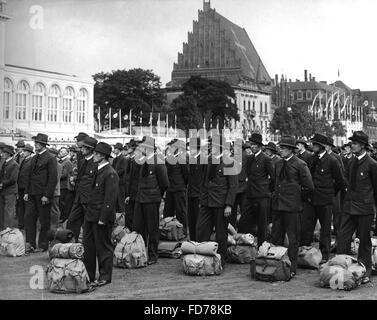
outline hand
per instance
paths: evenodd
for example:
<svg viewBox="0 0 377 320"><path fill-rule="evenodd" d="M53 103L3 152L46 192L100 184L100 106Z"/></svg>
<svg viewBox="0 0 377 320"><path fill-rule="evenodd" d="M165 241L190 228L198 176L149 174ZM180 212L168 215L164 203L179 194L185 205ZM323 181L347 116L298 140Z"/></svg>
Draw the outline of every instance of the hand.
<svg viewBox="0 0 377 320"><path fill-rule="evenodd" d="M3 189L3 184L1 183L0 185L0 189Z"/></svg>
<svg viewBox="0 0 377 320"><path fill-rule="evenodd" d="M126 196L125 203L126 204L128 205L130 200L130 199L129 195L127 198Z"/></svg>
<svg viewBox="0 0 377 320"><path fill-rule="evenodd" d="M28 194L25 194L23 198L24 201L29 201L29 197Z"/></svg>
<svg viewBox="0 0 377 320"><path fill-rule="evenodd" d="M231 214L232 208L230 207L232 206L226 206L225 210L224 211L224 215L227 219Z"/></svg>
<svg viewBox="0 0 377 320"><path fill-rule="evenodd" d="M43 196L41 199L42 205L46 205L49 204L50 201L49 200L46 196Z"/></svg>
<svg viewBox="0 0 377 320"><path fill-rule="evenodd" d="M98 225L105 225L105 223L100 220L98 221Z"/></svg>

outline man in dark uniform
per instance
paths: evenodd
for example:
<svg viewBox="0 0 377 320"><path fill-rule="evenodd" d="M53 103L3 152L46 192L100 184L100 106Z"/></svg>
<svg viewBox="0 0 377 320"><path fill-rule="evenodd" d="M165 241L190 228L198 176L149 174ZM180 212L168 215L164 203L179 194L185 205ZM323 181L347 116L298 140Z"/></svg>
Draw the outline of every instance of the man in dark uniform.
<svg viewBox="0 0 377 320"><path fill-rule="evenodd" d="M76 153L77 163L80 163L83 158L85 157L82 152L81 149L82 146L84 141L89 135L83 132L79 132L79 133L76 137L75 135L76 142L76 146L77 144L78 149Z"/></svg>
<svg viewBox="0 0 377 320"><path fill-rule="evenodd" d="M327 137L321 134L315 134L311 141L313 145L314 154L310 162L311 164L310 169L314 186L314 190L309 199L308 207L304 210L301 228L301 245L310 246L313 238L313 234L318 219L321 225L320 238L320 249L322 254L323 262L325 262L329 259L331 242L331 209L334 195L339 191L345 189L346 185L338 162L326 152L325 146Z"/></svg>
<svg viewBox="0 0 377 320"><path fill-rule="evenodd" d="M46 147L48 144L48 136L39 132L36 136L32 137L34 141L36 154L31 160L31 167L27 190L24 196L26 202L25 222L26 244L26 252L31 253L37 248L36 243L37 220L39 219L41 227L38 242L38 249L35 251L46 251L48 247L48 243L47 234L50 228L51 220L51 205L55 189L58 179L57 166L57 162L54 156L49 153Z"/></svg>
<svg viewBox="0 0 377 320"><path fill-rule="evenodd" d="M221 262L224 267L227 249L228 222L228 218L231 214L232 208L236 195L238 183L238 175L225 175L225 169L230 166L224 163L224 159L220 157L225 144L225 138L220 136L220 142L212 143L212 139L209 139L208 150L208 164L203 166L203 180L200 191L200 209L196 229L197 242L209 241L215 226L216 240L218 244L218 252L221 256ZM218 161L221 163L214 163Z"/></svg>
<svg viewBox="0 0 377 320"><path fill-rule="evenodd" d="M118 187L119 192L117 200L116 212L121 213L125 213L125 198L126 192L125 188L126 184L126 179L127 161L125 157L122 153L123 149L123 145L120 143L118 143L114 145L114 151L115 157L114 157L112 165L116 172L117 172L119 179L119 189Z"/></svg>
<svg viewBox="0 0 377 320"><path fill-rule="evenodd" d="M138 173L138 188L135 203L133 222L133 230L142 235L147 247L148 253L148 265L153 264L157 262L158 254L157 252L159 240L159 208L162 196L168 187L169 183L166 166L163 161L157 159L154 139L150 137L146 137L142 144L138 145L138 151L141 151L143 158L149 160L137 165L136 169Z"/></svg>
<svg viewBox="0 0 377 320"><path fill-rule="evenodd" d="M78 171L77 178L75 182L75 198L73 206L68 219L66 228L70 230L75 234L76 242L78 242L79 237L81 228L84 220L84 215L87 208L88 203L96 167L96 165L93 160L93 153L97 143L97 139L87 136L82 142L81 152L84 157L81 161L78 166Z"/></svg>
<svg viewBox="0 0 377 320"><path fill-rule="evenodd" d="M370 282L371 269L372 263L371 259L372 253L371 230L375 207L377 204L377 162L367 155L365 149L368 144L369 137L362 131L355 131L352 137L348 138L352 141L352 152L356 155L351 160L345 172L345 175L348 182L344 202L344 210L338 235L337 240L338 245L337 250L337 254L349 254L353 234L356 232L356 237L360 240L358 252L358 260L363 263L367 271L365 276L362 280L362 284Z"/></svg>
<svg viewBox="0 0 377 320"><path fill-rule="evenodd" d="M181 141L175 139L168 143L166 162L167 173L169 180L169 186L166 192L164 211L164 218L175 216L179 222L183 224L183 231L186 236L187 234L187 188L189 172L188 168L185 144Z"/></svg>
<svg viewBox="0 0 377 320"><path fill-rule="evenodd" d="M352 144L350 142L346 144L345 143L342 147L343 151L343 156L341 157L343 164L344 168L346 168L347 167L350 160L354 155L353 154L351 148Z"/></svg>
<svg viewBox="0 0 377 320"><path fill-rule="evenodd" d="M26 144L23 150L24 159L20 165L18 178L17 182L18 188L17 203L16 207L18 223L18 228L22 230L24 227L25 205L24 196L27 189L28 179L30 174L32 154L34 153L33 147L29 144Z"/></svg>
<svg viewBox="0 0 377 320"><path fill-rule="evenodd" d="M61 215L59 223L63 223L67 220L72 208L75 194L74 193L74 189L70 182L70 179L73 175L73 165L69 158L68 152L67 148L62 147L59 151L59 162L62 167L62 172L60 180L60 198L59 207Z"/></svg>
<svg viewBox="0 0 377 320"><path fill-rule="evenodd" d="M25 148L25 142L23 140L19 140L15 145L16 149L14 157L14 160L20 165L22 162L24 158L23 151L24 146Z"/></svg>
<svg viewBox="0 0 377 320"><path fill-rule="evenodd" d="M251 225L255 222L258 228L257 234L259 247L266 239L268 216L270 206L271 192L273 191L275 179L275 175L271 158L269 157L261 151L263 144L261 135L257 133L253 133L250 139L253 155L247 159L246 169L247 177L247 186L245 211L243 212L239 222L239 233L247 233L252 232Z"/></svg>
<svg viewBox="0 0 377 320"><path fill-rule="evenodd" d="M296 145L298 149L297 152L297 157L302 160L306 162L308 166L310 165L309 162L311 160L312 156L311 152L307 151L308 145L307 141L304 139L302 138L297 140Z"/></svg>
<svg viewBox="0 0 377 320"><path fill-rule="evenodd" d="M19 165L13 158L14 154L14 150L13 146L5 145L2 150L2 156L5 160L5 162L0 170L0 231L8 227L12 228L17 226L16 219L16 201L18 188L17 187L17 181L19 169Z"/></svg>
<svg viewBox="0 0 377 320"><path fill-rule="evenodd" d="M201 152L200 148L201 144L200 138L191 138L189 146L190 148L189 174L188 185L188 221L190 240L192 241L196 241L196 225L199 212L200 187L202 180L202 167L200 164L200 156ZM193 146L196 144L196 147Z"/></svg>
<svg viewBox="0 0 377 320"><path fill-rule="evenodd" d="M87 207L85 213L83 229L84 263L89 276L90 282L94 282L96 273L96 260L98 260L99 278L95 285L102 286L111 283L112 278L113 258L113 246L111 238L111 234L115 219L116 204L119 184L117 172L110 165L108 160L111 155L112 148L108 143L100 142L95 146L93 161L97 166L94 178L93 179Z"/></svg>
<svg viewBox="0 0 377 320"><path fill-rule="evenodd" d="M287 136L281 138L280 147L281 155L283 159L277 163L275 169L276 179L275 190L272 197L273 216L272 217L272 244L283 246L285 234L287 234L289 243L288 249L288 253L291 263L291 277L295 276L297 269L297 263L300 233L300 215L303 209L303 200L313 191L314 187L309 169L305 161L299 159L293 154L296 148L296 141L294 137Z"/></svg>
<svg viewBox="0 0 377 320"><path fill-rule="evenodd" d="M275 143L271 142L269 142L265 147L265 151L266 155L268 155L272 160L273 165L275 166L276 163L281 159L279 155L278 156L278 151L276 146Z"/></svg>

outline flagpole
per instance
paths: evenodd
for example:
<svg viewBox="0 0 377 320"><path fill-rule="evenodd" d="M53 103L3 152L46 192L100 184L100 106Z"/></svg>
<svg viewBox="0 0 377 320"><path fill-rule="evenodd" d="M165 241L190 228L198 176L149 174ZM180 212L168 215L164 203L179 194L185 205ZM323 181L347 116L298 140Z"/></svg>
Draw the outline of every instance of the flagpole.
<svg viewBox="0 0 377 320"><path fill-rule="evenodd" d="M111 131L112 118L111 111L111 106L109 109L109 130Z"/></svg>
<svg viewBox="0 0 377 320"><path fill-rule="evenodd" d="M158 125L157 123L158 136L160 136L160 113L158 113Z"/></svg>
<svg viewBox="0 0 377 320"><path fill-rule="evenodd" d="M141 129L140 133L141 131L141 136L143 135L142 131L143 133L142 128L142 110L140 113L140 131Z"/></svg>
<svg viewBox="0 0 377 320"><path fill-rule="evenodd" d="M122 118L121 107L119 110L119 129L121 133L122 131L121 130L121 126Z"/></svg>
<svg viewBox="0 0 377 320"><path fill-rule="evenodd" d="M129 134L132 135L132 122L131 118L132 114L131 107L130 109L129 115L130 121L130 130Z"/></svg>
<svg viewBox="0 0 377 320"><path fill-rule="evenodd" d="M98 130L100 134L101 130L101 119L100 106L98 109L99 123L99 130Z"/></svg>
<svg viewBox="0 0 377 320"><path fill-rule="evenodd" d="M169 129L168 122L168 112L166 115L166 137L168 137L168 127Z"/></svg>
<svg viewBox="0 0 377 320"><path fill-rule="evenodd" d="M152 137L152 119L153 121L152 116L152 111L150 114L150 134Z"/></svg>
<svg viewBox="0 0 377 320"><path fill-rule="evenodd" d="M175 114L175 138L177 138L177 118Z"/></svg>

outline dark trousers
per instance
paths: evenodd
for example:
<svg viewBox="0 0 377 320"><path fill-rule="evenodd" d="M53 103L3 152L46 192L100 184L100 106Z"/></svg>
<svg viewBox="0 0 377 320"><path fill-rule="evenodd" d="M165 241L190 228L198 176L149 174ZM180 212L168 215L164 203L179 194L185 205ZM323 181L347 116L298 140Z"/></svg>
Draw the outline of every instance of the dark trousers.
<svg viewBox="0 0 377 320"><path fill-rule="evenodd" d="M196 225L199 213L200 207L199 209L199 204L200 200L199 197L189 197L188 200L188 221L190 240L192 241L196 241Z"/></svg>
<svg viewBox="0 0 377 320"><path fill-rule="evenodd" d="M164 218L169 217L176 216L179 222L183 224L183 229L185 234L187 234L187 208L186 195L186 191L182 191L172 192L168 191L167 190L166 195L164 210Z"/></svg>
<svg viewBox="0 0 377 320"><path fill-rule="evenodd" d="M237 193L236 196L234 203L232 207L232 211L231 215L228 219L230 224L237 230L238 228L237 224L237 220L238 206L240 209L241 217L245 210L246 200L246 196L245 192L241 192L243 193Z"/></svg>
<svg viewBox="0 0 377 320"><path fill-rule="evenodd" d="M125 185L119 185L119 189L116 206L116 212L119 212L124 213L125 211Z"/></svg>
<svg viewBox="0 0 377 320"><path fill-rule="evenodd" d="M60 219L63 220L67 220L70 214L73 204L75 195L74 191L73 191L66 189L61 189L61 193L59 202L60 214L61 214Z"/></svg>
<svg viewBox="0 0 377 320"><path fill-rule="evenodd" d="M25 193L25 189L18 189L18 198L16 204L16 211L18 222L18 228L20 229L24 229L24 225L25 207L25 201L23 200Z"/></svg>
<svg viewBox="0 0 377 320"><path fill-rule="evenodd" d="M253 233L253 224L256 223L258 227L257 238L258 236L258 247L266 240L267 230L267 221L269 206L270 198L260 198L256 199L246 198L245 205L245 209L241 216L238 229L239 233Z"/></svg>
<svg viewBox="0 0 377 320"><path fill-rule="evenodd" d="M98 225L98 222L95 222L84 220L83 229L84 262L91 283L95 280L96 270L96 257L98 261L99 273L99 280L105 280L111 283L113 264L113 245L111 239L112 225Z"/></svg>
<svg viewBox="0 0 377 320"><path fill-rule="evenodd" d="M371 269L372 263L371 259L372 251L371 235L370 235L373 218L373 214L367 215L352 215L344 213L342 217L341 224L339 232L337 236L337 254L350 254L350 249L351 245L352 237L356 230L356 237L360 239L358 254L358 260L363 263L367 271L366 275L369 277L371 274Z"/></svg>
<svg viewBox="0 0 377 320"><path fill-rule="evenodd" d="M7 227L12 228L13 228L17 226L16 215L16 200L17 194L3 195L0 192L0 231L7 228Z"/></svg>
<svg viewBox="0 0 377 320"><path fill-rule="evenodd" d="M333 198L332 213L332 219L334 231L334 233L336 236L340 228L341 222L342 213L341 206L341 194L339 191L336 196Z"/></svg>
<svg viewBox="0 0 377 320"><path fill-rule="evenodd" d="M145 203L135 202L134 214L133 221L133 230L142 235L148 251L148 257L149 259L153 258L157 261L158 255L159 231L159 207L160 203Z"/></svg>
<svg viewBox="0 0 377 320"><path fill-rule="evenodd" d="M131 230L133 230L133 219L134 215L135 201L131 200L130 200L128 204L125 207L125 226Z"/></svg>
<svg viewBox="0 0 377 320"><path fill-rule="evenodd" d="M289 243L288 248L288 255L291 262L291 272L296 272L297 268L297 263L299 243L300 231L300 216L298 212L273 211L272 218L272 241L271 241L274 245L283 246L284 242L285 234L287 234Z"/></svg>
<svg viewBox="0 0 377 320"><path fill-rule="evenodd" d="M310 246L312 242L314 231L318 219L321 227L320 236L320 243L319 247L321 251L323 259L328 260L329 258L331 242L331 205L323 206L315 206L306 202L301 221L301 238L300 245L305 246Z"/></svg>
<svg viewBox="0 0 377 320"><path fill-rule="evenodd" d="M224 215L224 207L212 207L202 206L200 209L196 227L196 236L198 242L210 241L210 238L215 226L216 237L216 241L218 244L218 252L221 256L223 262L225 262L226 255L227 251L227 239L228 233L227 229L228 225L228 219Z"/></svg>
<svg viewBox="0 0 377 320"><path fill-rule="evenodd" d="M74 233L75 237L77 243L79 238L81 228L83 224L84 220L85 213L87 209L86 210L86 206L88 205L77 202L75 202L72 207L72 209L68 218L66 229L70 230Z"/></svg>
<svg viewBox="0 0 377 320"><path fill-rule="evenodd" d="M46 251L48 247L48 243L47 234L50 228L51 210L51 202L43 206L41 201L42 195L29 196L29 201L26 202L26 207L24 220L25 224L25 228L26 242L35 248L37 248L36 244L37 222L38 218L40 223L41 227L38 242L38 247Z"/></svg>

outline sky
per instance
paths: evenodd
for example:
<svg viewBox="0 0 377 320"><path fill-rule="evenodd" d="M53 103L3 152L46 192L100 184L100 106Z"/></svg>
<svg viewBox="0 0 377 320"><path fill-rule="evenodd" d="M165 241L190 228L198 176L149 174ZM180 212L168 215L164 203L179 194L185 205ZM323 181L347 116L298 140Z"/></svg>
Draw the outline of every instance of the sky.
<svg viewBox="0 0 377 320"><path fill-rule="evenodd" d="M198 10L203 8L203 0L7 0L7 12L12 18L6 25L6 63L16 65L88 77L98 72L134 68L152 69L161 79L163 86L170 81L173 63L177 61L177 54L182 51L182 43L187 41L187 33L192 31L192 21L198 19ZM298 79L303 80L305 69L319 80L331 82L338 80L338 69L342 81L352 88L365 91L377 90L377 45L376 0L211 0L211 7L230 20L245 29L259 54L271 78L276 74L283 74L294 81Z"/></svg>

